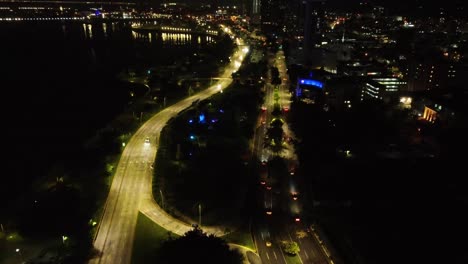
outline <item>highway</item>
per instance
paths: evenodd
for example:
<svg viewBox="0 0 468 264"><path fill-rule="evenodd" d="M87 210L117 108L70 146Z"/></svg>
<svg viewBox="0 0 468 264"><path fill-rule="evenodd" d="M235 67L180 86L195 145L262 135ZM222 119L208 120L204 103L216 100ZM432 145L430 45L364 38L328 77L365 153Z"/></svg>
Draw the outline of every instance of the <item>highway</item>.
<svg viewBox="0 0 468 264"><path fill-rule="evenodd" d="M324 264L331 263L319 241L315 237L309 227L304 223L301 217L302 206L299 192L298 199L293 199L292 193L300 191L300 175L286 175L286 181L280 181L280 184L269 189L271 179L264 179L261 174L259 182L265 180L265 184L259 183L257 195L258 213L254 215L253 228L253 236L260 256L263 263L287 263L287 258L280 247L281 241L294 241L299 244L300 250L298 257L302 263ZM264 147L265 135L267 128L273 117L271 113L274 106L274 85L271 85L271 71L268 71L265 86L265 102L255 130L254 150L258 158L262 162L260 171L266 171L262 166L269 167L264 162L272 159L276 154ZM282 119L288 116L291 100L291 95L289 91L289 80L283 51L279 50L269 62L269 66L277 66L282 83L278 88L279 102L282 109ZM286 143L283 150L278 154L289 164L298 164L298 160L292 143ZM295 138L286 121L283 125L283 130L286 138ZM294 218L299 216L299 222ZM300 232L303 236L297 236Z"/></svg>
<svg viewBox="0 0 468 264"><path fill-rule="evenodd" d="M239 68L248 50L243 44L243 39L237 40L238 45L233 55L230 63L225 69L218 82L212 86L161 111L143 124L127 143L119 162L114 175L106 202L102 218L99 224L94 246L100 253L97 257L91 259L89 263L127 264L131 262L132 250L138 214L139 210L157 224L174 233L181 235L191 229L191 225L178 220L165 213L153 199L152 190L152 181L153 175L151 165L155 160L160 132L168 121L197 100L203 100L226 88L232 83L231 74ZM203 227L205 232L217 235L224 234L221 228L211 227ZM228 34L232 34L229 29L224 29ZM148 137L149 143L144 141Z"/></svg>

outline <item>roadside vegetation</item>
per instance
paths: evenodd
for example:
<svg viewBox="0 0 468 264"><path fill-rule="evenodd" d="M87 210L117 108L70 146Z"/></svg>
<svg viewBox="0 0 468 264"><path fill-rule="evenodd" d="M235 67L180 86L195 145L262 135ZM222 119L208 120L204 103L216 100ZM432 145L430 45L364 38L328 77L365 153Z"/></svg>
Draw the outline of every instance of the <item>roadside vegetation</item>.
<svg viewBox="0 0 468 264"><path fill-rule="evenodd" d="M132 255L132 259L131 263L136 264L147 264L154 263L159 251L166 240L171 240L179 238L178 235L168 231L155 223L144 215L139 213L136 227L135 232L135 238L133 246Z"/></svg>
<svg viewBox="0 0 468 264"><path fill-rule="evenodd" d="M393 263L403 256L399 254L393 254L390 249L397 243L403 251L411 250L418 259L410 259L415 261L430 260L423 257L428 250L437 250L429 241L446 241L438 250L463 252L459 242L467 235L467 230L455 229L468 220L459 213L461 208L466 208L463 202L467 197L457 183L460 175L456 170L464 170L454 152L443 151L449 149L460 149L467 144L460 131L466 131L466 125L460 125L467 120L459 115L459 121L446 127L419 122L406 111L392 108L380 102L365 102L358 105L353 105L353 109L344 113L325 113L318 106L308 105L301 102L296 102L292 105L291 112L293 128L298 138L297 149L300 161L299 173L305 175L304 195L307 221L318 223L324 237L328 238L339 254L349 262L376 263ZM446 226L446 231L428 236L426 232L434 226ZM425 144L439 146L440 150L434 153L430 148L421 152ZM305 125L304 116L313 121L313 126ZM392 256L385 259L381 256Z"/></svg>
<svg viewBox="0 0 468 264"><path fill-rule="evenodd" d="M195 228L192 230L187 232L181 237L174 239L169 239L163 242L155 260L153 263L161 263L165 264L180 263L205 263L209 264L214 263L239 264L243 263L244 257L237 249L230 249L226 241L213 235L208 235L199 228Z"/></svg>
<svg viewBox="0 0 468 264"><path fill-rule="evenodd" d="M148 81L123 83L124 77L119 81L113 80L110 84L119 83L111 98L118 102L118 107L112 111L105 109L101 111L111 112L112 116L106 125L95 124L99 129L79 142L60 142L71 147L67 152L71 157L57 157L57 162L43 171L29 172L34 180L33 184L26 186L24 191L6 208L8 214L0 213L2 226L0 237L0 263L4 259L18 258L19 254L11 249L21 248L21 258L39 261L53 261L65 263L82 263L93 254L92 243L109 187L122 150L132 135L144 121L168 105L189 95L189 85L177 83L176 69L162 73L152 71L152 66L144 65L129 66L125 71L131 68L135 75L146 74ZM212 52L198 51L199 56L206 56L203 63L190 60L190 69L192 73L198 71L197 65L204 65L200 71L207 75L217 73L216 68L228 63L227 58L232 51L232 41L224 38L213 46ZM15 242L13 247L13 240L8 240L15 233L25 242ZM106 105L109 95L105 98L101 98L100 105ZM201 90L204 86L194 92Z"/></svg>
<svg viewBox="0 0 468 264"><path fill-rule="evenodd" d="M161 205L161 195L164 200L164 208L170 213L188 222L197 223L199 219L201 206L201 225L226 225L228 231L244 223L246 218L248 205L247 193L251 182L253 165L251 161L251 153L249 141L253 134L254 125L260 109L261 99L260 83L247 80L261 80L258 76L249 76L250 72L240 69L246 73L238 76L230 87L208 99L197 103L179 115L166 126L161 133L159 149L157 155L153 193L156 200ZM255 64L246 66L254 68ZM184 214L189 218L183 219Z"/></svg>

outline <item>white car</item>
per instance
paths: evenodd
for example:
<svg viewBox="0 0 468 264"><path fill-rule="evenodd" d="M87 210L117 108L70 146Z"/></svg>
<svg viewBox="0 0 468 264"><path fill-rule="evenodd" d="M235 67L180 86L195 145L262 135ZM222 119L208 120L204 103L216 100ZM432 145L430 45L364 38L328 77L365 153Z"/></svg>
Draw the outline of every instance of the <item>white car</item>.
<svg viewBox="0 0 468 264"><path fill-rule="evenodd" d="M146 137L145 140L145 144L148 145L150 144L150 140L149 137Z"/></svg>

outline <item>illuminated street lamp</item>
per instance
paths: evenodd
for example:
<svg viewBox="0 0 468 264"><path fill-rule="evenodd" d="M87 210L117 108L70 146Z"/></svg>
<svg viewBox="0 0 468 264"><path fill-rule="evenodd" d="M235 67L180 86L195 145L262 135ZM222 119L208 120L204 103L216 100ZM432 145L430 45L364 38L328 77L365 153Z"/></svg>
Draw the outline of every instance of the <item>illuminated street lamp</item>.
<svg viewBox="0 0 468 264"><path fill-rule="evenodd" d="M18 248L16 248L16 251L20 257L21 261L21 263L24 263L24 260L20 249Z"/></svg>

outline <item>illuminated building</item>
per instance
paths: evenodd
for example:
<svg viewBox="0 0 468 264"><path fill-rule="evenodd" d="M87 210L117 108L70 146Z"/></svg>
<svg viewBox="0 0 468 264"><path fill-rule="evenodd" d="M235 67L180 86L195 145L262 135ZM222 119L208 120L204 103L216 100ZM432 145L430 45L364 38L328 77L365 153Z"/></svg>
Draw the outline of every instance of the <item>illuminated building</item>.
<svg viewBox="0 0 468 264"><path fill-rule="evenodd" d="M279 27L283 25L283 23L286 11L286 0L261 0L260 8L261 16L261 26L263 31L267 33L277 32Z"/></svg>
<svg viewBox="0 0 468 264"><path fill-rule="evenodd" d="M261 0L253 0L252 3L252 14L255 15L260 13Z"/></svg>
<svg viewBox="0 0 468 264"><path fill-rule="evenodd" d="M418 91L444 89L451 86L462 87L468 80L468 67L461 62L453 61L448 55L447 59L442 61L434 61L429 59L428 61L420 61L414 60L409 62L406 66L405 77L408 81L408 87L409 91Z"/></svg>
<svg viewBox="0 0 468 264"><path fill-rule="evenodd" d="M424 119L430 122L435 122L435 121L437 118L437 111L436 111L432 109L427 106L424 107L423 119Z"/></svg>
<svg viewBox="0 0 468 264"><path fill-rule="evenodd" d="M319 102L323 98L324 90L326 87L325 81L326 77L324 72L320 71L316 71L318 72L313 72L309 73L307 77L303 78L302 76L297 79L296 90L296 97L302 101L308 103L315 103Z"/></svg>
<svg viewBox="0 0 468 264"><path fill-rule="evenodd" d="M340 77L336 78L333 78L327 82L326 86L324 90L325 96L325 108L331 111L340 111L352 109L354 106L360 102L361 88L362 84L359 78L351 77Z"/></svg>
<svg viewBox="0 0 468 264"><path fill-rule="evenodd" d="M364 86L362 90L361 100L368 98L371 98L381 100L388 102L391 100L396 98L399 94L399 90L405 90L406 82L401 80L397 78L389 77L391 78L374 78L365 82Z"/></svg>
<svg viewBox="0 0 468 264"><path fill-rule="evenodd" d="M311 56L312 49L321 43L321 33L322 25L324 22L324 0L305 0L303 3L305 4L304 11L305 9L304 24L304 48L306 59L309 60Z"/></svg>

